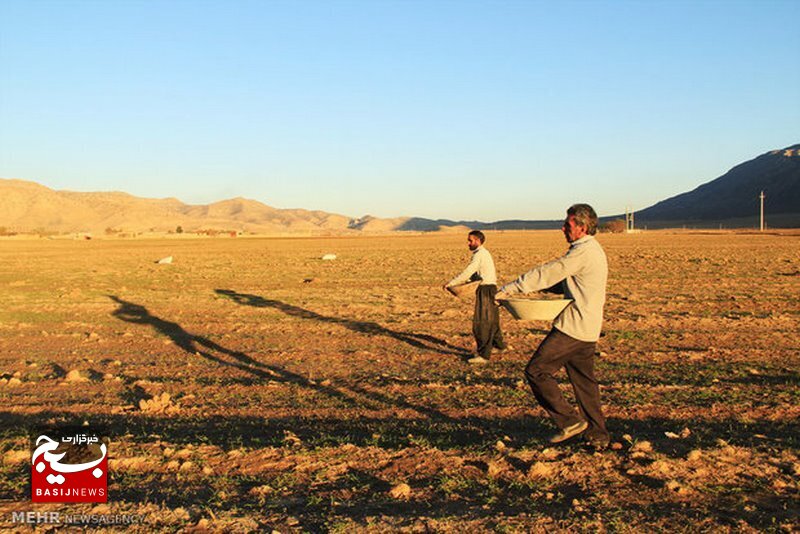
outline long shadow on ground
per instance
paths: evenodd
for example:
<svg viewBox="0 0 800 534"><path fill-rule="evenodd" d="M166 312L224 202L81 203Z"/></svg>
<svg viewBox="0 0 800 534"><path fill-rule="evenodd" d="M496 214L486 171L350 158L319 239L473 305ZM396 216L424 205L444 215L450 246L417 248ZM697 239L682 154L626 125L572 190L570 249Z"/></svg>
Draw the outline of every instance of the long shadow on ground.
<svg viewBox="0 0 800 534"><path fill-rule="evenodd" d="M447 355L470 356L469 352L462 348L450 344L432 335L393 330L385 327L375 322L361 321L345 318L326 316L313 311L280 301L266 298L256 295L241 293L227 289L215 289L216 293L232 300L238 304L260 308L275 308L290 316L332 324L337 324L358 333L374 336L387 336L416 348Z"/></svg>
<svg viewBox="0 0 800 534"><path fill-rule="evenodd" d="M370 400L413 410L421 417L364 416L360 417L266 417L188 413L165 417L137 413L98 415L51 411L29 414L7 411L0 413L2 439L26 437L44 419L60 424L79 424L88 419L93 424L108 430L110 436L127 436L132 442L149 443L159 440L176 445L206 443L228 450L240 448L283 447L287 432L299 437L301 450L345 444L399 450L409 447L488 452L499 438L507 436L511 447L537 447L553 429L530 417L449 416L436 410L354 385L343 388L319 385L276 365L267 365L242 352L228 349L202 336L193 335L178 324L153 315L143 306L113 296L109 297L120 307L112 313L120 320L149 327L169 337L183 352L244 371L255 378L290 382L349 401L351 405L363 407ZM408 522L419 516L442 518L453 516L482 519L522 513L556 520L576 521L570 506L573 499L591 503L592 496L586 489L571 484L547 489L558 496L552 501L530 501L530 488L495 480L495 490L482 481L462 489L455 496L437 488L429 500L398 502L386 497L387 482L368 472L352 472L349 477L325 481L313 488L294 486L282 496L259 504L247 497L214 503L215 508L300 516L303 528L312 531L326 530L330 517L345 517L362 523L370 516L382 516ZM675 458L685 458L689 450L719 447L718 440L763 451L797 450L800 445L800 423L795 420L742 422L738 420L627 419L611 418L608 425L615 437L627 433L639 440L649 440L656 452ZM789 497L768 493L768 481L755 481L752 491L766 492L777 506L767 514L744 512L732 496L715 497L689 513L675 502L625 512L627 519L674 521L680 527L690 529L693 521L710 520L721 526L740 520L755 528L771 528L770 517L786 520L795 504ZM214 493L207 489L212 480L175 480L172 475L156 473L152 475L125 475L118 482L116 499L132 502L161 502L171 506L207 506ZM385 335L430 351L427 341L448 349L448 344L434 338L393 331L376 324L328 317L280 302L221 289L217 292L242 304L279 309L292 316L338 324L369 335ZM627 487L635 492L637 487L658 488L662 481L648 478L639 480L621 467L618 475L629 480ZM234 477L243 496L270 476ZM682 440L668 439L663 432L692 428L690 437ZM339 504L334 496L355 487L363 489ZM418 478L416 485L432 488L440 487L435 479ZM580 450L578 445L568 444L569 449ZM626 454L608 450L607 455ZM318 499L322 493L331 498Z"/></svg>
<svg viewBox="0 0 800 534"><path fill-rule="evenodd" d="M364 406L365 400L369 400L398 408L410 409L435 420L454 423L458 422L447 415L431 407L415 404L401 398L391 397L357 385L351 385L346 388L340 387L324 386L276 365L265 364L242 352L229 349L205 337L192 334L177 323L163 319L150 313L145 306L124 300L109 294L109 298L120 306L111 314L119 319L130 323L148 326L167 336L181 349L192 356L199 356L224 366L233 367L260 379L293 383L330 396L343 401L350 406Z"/></svg>
<svg viewBox="0 0 800 534"><path fill-rule="evenodd" d="M204 436L204 440L226 447L232 443L249 446L279 445L285 431L292 431L304 440L319 446L342 443L371 444L386 447L402 447L418 443L420 438L438 448L490 447L498 437L509 436L521 443L534 439L541 439L553 429L529 417L499 419L479 417L453 417L438 410L353 384L343 387L323 386L276 365L264 364L242 352L231 350L201 336L193 335L176 323L154 316L143 306L110 295L119 306L112 314L122 320L151 327L172 339L176 345L189 354L244 371L260 379L290 382L344 400L349 406L364 407L372 401L388 406L412 410L422 417L416 418L375 419L367 415L346 420L317 418L290 418L232 417L214 416L193 420L164 420L162 429L155 433L173 431L179 441L182 433L190 443L193 436ZM613 435L630 434L641 440L650 440L658 451L673 456L682 456L694 447L712 447L718 438L743 446L797 447L800 440L800 424L797 420L744 423L736 420L701 421L662 419L611 419L608 424ZM139 421L147 422L131 434L145 436L153 434L149 429L162 427L157 418L131 417L117 422L134 425ZM689 440L672 440L665 437L665 431L679 432L684 427L690 427L693 432ZM236 294L238 298L252 301L254 306L271 306L277 303L250 295ZM278 303L291 309L293 313L307 313L299 308ZM319 314L309 312L313 318Z"/></svg>

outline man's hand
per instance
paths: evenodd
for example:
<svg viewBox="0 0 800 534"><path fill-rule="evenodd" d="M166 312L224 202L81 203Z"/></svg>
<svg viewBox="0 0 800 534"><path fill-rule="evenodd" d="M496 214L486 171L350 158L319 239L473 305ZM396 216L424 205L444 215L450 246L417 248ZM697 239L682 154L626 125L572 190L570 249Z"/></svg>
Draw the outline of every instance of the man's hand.
<svg viewBox="0 0 800 534"><path fill-rule="evenodd" d="M502 303L499 301L507 300L510 296L506 293L501 291L501 292L496 293L494 300L496 305L500 305Z"/></svg>
<svg viewBox="0 0 800 534"><path fill-rule="evenodd" d="M446 291L447 291L449 286L447 285L449 284L445 284L441 287Z"/></svg>

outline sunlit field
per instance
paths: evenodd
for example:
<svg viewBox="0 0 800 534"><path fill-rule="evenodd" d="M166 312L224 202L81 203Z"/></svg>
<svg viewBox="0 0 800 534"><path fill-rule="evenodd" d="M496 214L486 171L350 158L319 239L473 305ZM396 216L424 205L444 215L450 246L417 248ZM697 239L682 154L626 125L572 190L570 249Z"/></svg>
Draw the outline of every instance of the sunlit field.
<svg viewBox="0 0 800 534"><path fill-rule="evenodd" d="M472 301L456 299L440 288L469 262L465 234L277 239L237 238L67 241L0 239L0 529L15 511L46 510L145 515L149 523L131 530L292 531L497 531L797 530L800 427L800 237L799 233L666 232L598 236L609 257L610 274L604 331L598 346L597 367L613 448L597 453L584 448L578 440L553 448L545 440L554 429L523 381L523 369L550 324L515 321L503 310L500 317L510 348L483 366L470 366ZM108 504L34 504L30 502L30 429L43 423L83 424L106 427L111 438ZM486 233L503 283L567 250L559 231ZM154 261L172 255L174 263L160 266ZM338 255L332 262L320 259L326 252Z"/></svg>

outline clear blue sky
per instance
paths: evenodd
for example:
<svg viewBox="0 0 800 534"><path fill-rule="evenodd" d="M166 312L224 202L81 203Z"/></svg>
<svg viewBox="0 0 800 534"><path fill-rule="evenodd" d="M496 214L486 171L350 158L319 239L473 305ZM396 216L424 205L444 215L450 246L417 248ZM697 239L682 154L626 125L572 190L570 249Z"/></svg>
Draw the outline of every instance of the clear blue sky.
<svg viewBox="0 0 800 534"><path fill-rule="evenodd" d="M601 215L621 214L627 204L640 209L718 177L733 166L769 150L800 142L800 4L796 1L584 1L580 2L426 1L86 1L0 0L0 177L33 180L53 188L83 191L122 190L143 197L176 197L188 203L204 203L242 195L280 208L301 207L358 216L363 214L483 220L560 218L566 206L579 200L593 204Z"/></svg>

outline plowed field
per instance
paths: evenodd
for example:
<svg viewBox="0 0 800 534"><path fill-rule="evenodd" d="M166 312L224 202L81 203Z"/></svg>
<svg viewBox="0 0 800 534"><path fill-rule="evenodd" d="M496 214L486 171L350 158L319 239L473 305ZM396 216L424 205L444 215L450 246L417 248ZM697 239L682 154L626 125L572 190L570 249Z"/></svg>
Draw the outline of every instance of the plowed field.
<svg viewBox="0 0 800 534"><path fill-rule="evenodd" d="M554 429L523 381L523 368L550 325L515 321L504 311L500 314L510 348L478 368L464 362L472 349L471 302L456 299L440 288L469 261L465 234L290 239L0 240L0 528L11 526L12 511L49 511L145 515L148 523L132 530L289 531L653 531L798 530L800 459L800 233L661 232L598 236L609 257L610 275L603 337L598 345L597 367L613 448L600 452L587 451L578 440L554 448L544 441ZM81 424L85 421L106 428L111 438L108 504L34 504L30 502L30 443L32 428L42 424ZM560 232L486 232L502 282L566 251ZM174 263L160 266L154 260L172 255ZM338 255L335 261L321 261L326 252Z"/></svg>

